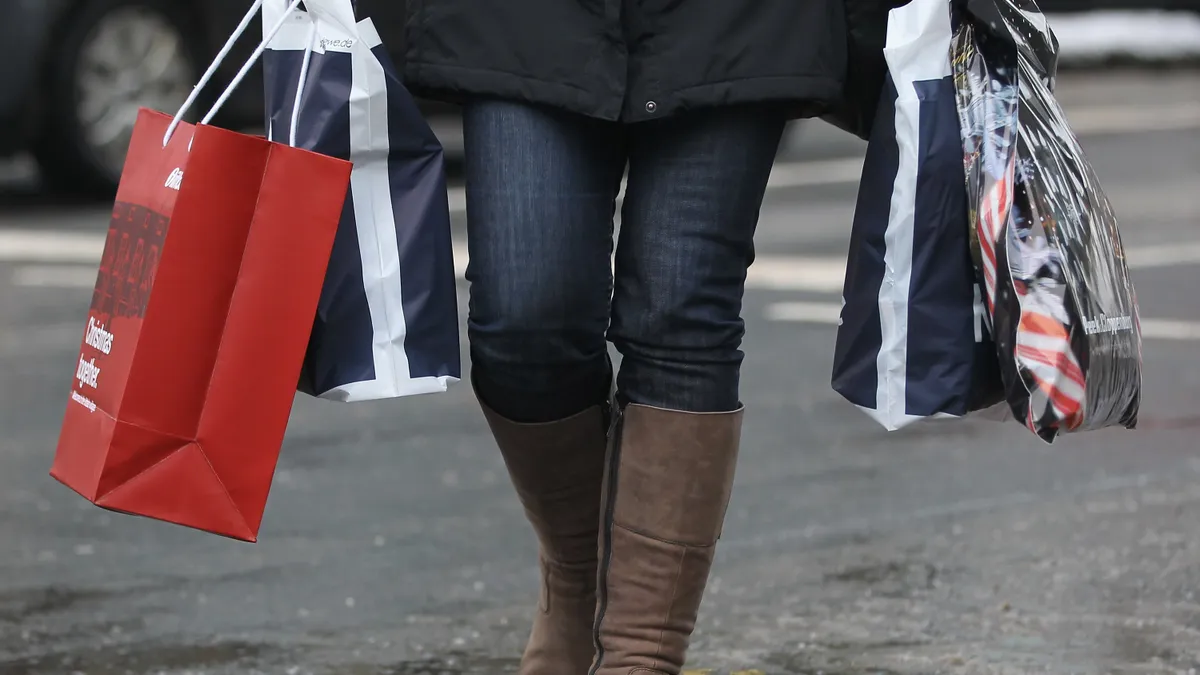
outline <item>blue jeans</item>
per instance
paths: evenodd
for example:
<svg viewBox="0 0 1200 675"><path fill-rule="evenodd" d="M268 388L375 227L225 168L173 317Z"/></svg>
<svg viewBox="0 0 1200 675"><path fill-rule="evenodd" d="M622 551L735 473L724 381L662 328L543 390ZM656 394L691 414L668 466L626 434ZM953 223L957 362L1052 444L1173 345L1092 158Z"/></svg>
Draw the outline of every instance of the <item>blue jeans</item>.
<svg viewBox="0 0 1200 675"><path fill-rule="evenodd" d="M785 122L785 114L768 106L717 108L639 124L612 123L518 103L486 100L469 103L464 109L470 298L468 330L475 383L483 401L501 415L523 423L559 420L607 400L611 383L607 340L623 355L616 390L621 401L691 412L724 412L738 409L743 325L741 310L746 272L754 256L753 239L763 196ZM612 264L615 204L625 167L629 169L613 275Z"/></svg>

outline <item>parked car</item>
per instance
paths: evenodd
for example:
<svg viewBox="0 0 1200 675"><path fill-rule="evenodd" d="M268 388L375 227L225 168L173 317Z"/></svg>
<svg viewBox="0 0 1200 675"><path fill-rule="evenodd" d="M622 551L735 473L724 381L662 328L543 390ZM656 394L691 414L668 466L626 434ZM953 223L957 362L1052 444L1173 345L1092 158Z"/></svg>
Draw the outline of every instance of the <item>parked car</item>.
<svg viewBox="0 0 1200 675"><path fill-rule="evenodd" d="M0 23L0 42L7 46L9 57L0 69L0 156L32 151L47 182L53 187L73 191L113 191L119 178L132 125L140 105L174 113L246 12L252 0L31 0L4 3L5 17ZM216 123L232 128L260 127L263 119L261 78L257 69L224 108ZM358 0L359 13L373 18L387 45L395 52L401 50L403 4L392 0ZM227 60L198 108L203 108L217 96L261 40L261 27L255 24ZM445 108L426 105L433 114Z"/></svg>

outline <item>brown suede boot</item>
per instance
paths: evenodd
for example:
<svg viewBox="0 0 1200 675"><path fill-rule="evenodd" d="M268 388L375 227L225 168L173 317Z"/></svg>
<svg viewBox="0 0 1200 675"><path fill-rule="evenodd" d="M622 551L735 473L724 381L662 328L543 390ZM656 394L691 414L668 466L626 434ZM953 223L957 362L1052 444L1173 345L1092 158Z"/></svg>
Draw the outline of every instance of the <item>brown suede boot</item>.
<svg viewBox="0 0 1200 675"><path fill-rule="evenodd" d="M599 529L601 492L609 412L599 405L566 419L544 424L517 424L482 406L527 516L539 539L542 583L539 610L534 619L532 632L518 671L519 675L585 675L595 655L592 627L595 613L598 558L596 543Z"/></svg>
<svg viewBox="0 0 1200 675"><path fill-rule="evenodd" d="M707 581L731 492L740 439L742 411L714 414L694 414L630 405L623 412L611 439L605 483L605 519L601 530L599 593L595 632L598 654L590 675L678 675L682 668Z"/></svg>

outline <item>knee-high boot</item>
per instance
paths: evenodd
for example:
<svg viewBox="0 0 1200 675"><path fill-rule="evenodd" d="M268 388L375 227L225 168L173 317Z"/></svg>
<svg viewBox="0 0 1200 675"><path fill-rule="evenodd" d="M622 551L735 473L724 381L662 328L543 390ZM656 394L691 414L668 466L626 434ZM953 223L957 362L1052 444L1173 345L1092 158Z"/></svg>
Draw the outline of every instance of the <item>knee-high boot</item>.
<svg viewBox="0 0 1200 675"><path fill-rule="evenodd" d="M600 520L600 500L609 416L607 406L595 406L564 420L540 424L521 424L506 419L482 404L485 414L526 514L539 539L542 586L538 611L535 615L532 632L518 671L520 675L585 675L595 653L592 631L595 610L598 556L596 544Z"/></svg>
<svg viewBox="0 0 1200 675"><path fill-rule="evenodd" d="M604 489L604 508L600 539L600 569L595 632L598 654L589 675L678 675L682 669L707 581L731 492L740 439L742 412L695 414L629 404L622 412L610 441Z"/></svg>

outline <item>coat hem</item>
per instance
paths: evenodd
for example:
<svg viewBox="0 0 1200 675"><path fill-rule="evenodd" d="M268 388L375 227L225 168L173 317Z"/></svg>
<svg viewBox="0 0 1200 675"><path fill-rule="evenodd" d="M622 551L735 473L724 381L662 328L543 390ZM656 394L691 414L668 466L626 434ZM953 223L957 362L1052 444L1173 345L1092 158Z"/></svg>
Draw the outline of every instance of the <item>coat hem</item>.
<svg viewBox="0 0 1200 675"><path fill-rule="evenodd" d="M706 108L758 104L778 104L789 118L814 117L822 112L841 95L842 83L835 78L822 75L785 75L781 76L762 76L718 81L678 89L660 98L645 97L647 101L630 101L625 120L632 122L643 122L668 117L678 113ZM647 111L646 102L655 101L654 112Z"/></svg>
<svg viewBox="0 0 1200 675"><path fill-rule="evenodd" d="M538 79L490 69L410 61L406 70L406 84L414 95L428 99L460 104L475 98L495 98L551 107L607 121L643 122L666 118L687 111L716 107L769 103L781 105L789 118L814 117L823 113L829 104L840 97L843 85L837 78L821 75L790 75L741 78L701 84L678 89L665 94L645 97L646 101L631 99L624 111L617 105L604 106L595 94L575 85ZM654 113L646 110L646 103L654 100ZM615 95L604 98L622 98Z"/></svg>
<svg viewBox="0 0 1200 675"><path fill-rule="evenodd" d="M601 106L595 94L575 85L516 75L505 71L414 61L409 61L405 70L405 84L413 95L427 99L459 104L478 98L496 98L546 106L608 121L617 121L621 112L619 106Z"/></svg>

